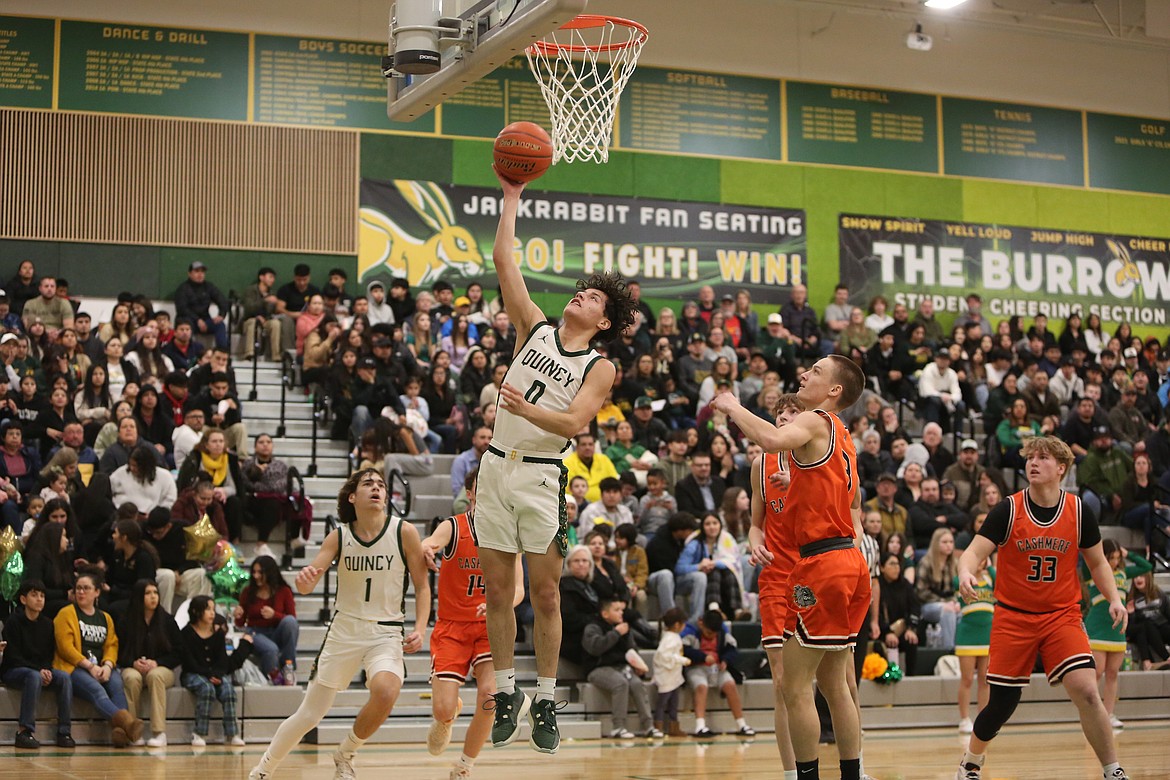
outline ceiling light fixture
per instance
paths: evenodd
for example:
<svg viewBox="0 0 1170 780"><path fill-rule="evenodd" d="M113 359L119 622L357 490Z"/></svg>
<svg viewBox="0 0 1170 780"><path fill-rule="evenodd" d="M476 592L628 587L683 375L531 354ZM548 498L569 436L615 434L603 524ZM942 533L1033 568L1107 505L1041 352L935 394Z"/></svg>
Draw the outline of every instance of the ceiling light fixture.
<svg viewBox="0 0 1170 780"><path fill-rule="evenodd" d="M960 5L966 2L966 0L925 0L924 5L927 7L937 9L950 9Z"/></svg>

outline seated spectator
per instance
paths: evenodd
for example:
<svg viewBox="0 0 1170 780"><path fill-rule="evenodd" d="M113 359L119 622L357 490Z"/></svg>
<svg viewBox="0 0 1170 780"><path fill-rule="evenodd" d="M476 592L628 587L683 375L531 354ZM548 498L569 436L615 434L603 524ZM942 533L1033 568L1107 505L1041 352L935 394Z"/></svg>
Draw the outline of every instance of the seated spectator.
<svg viewBox="0 0 1170 780"><path fill-rule="evenodd" d="M187 409L199 408L204 412L206 423L222 431L229 450L242 458L247 457L248 436L245 425L242 420L242 409L237 397L229 388L228 374L222 372L216 372L210 375L208 386L197 396L188 400Z"/></svg>
<svg viewBox="0 0 1170 780"><path fill-rule="evenodd" d="M591 503L585 498L590 485L584 476L573 476L568 480L569 493L567 503L575 506L576 517Z"/></svg>
<svg viewBox="0 0 1170 780"><path fill-rule="evenodd" d="M46 460L53 448L59 445L64 435L65 428L69 423L78 422L67 389L58 386L51 391L48 405L41 410L39 420L41 432L41 458Z"/></svg>
<svg viewBox="0 0 1170 780"><path fill-rule="evenodd" d="M115 504L120 505L126 502L133 502L144 515L149 514L157 506L171 507L179 496L174 478L167 469L159 467L156 454L148 446L140 446L132 450L126 464L114 470L110 477L110 482Z"/></svg>
<svg viewBox="0 0 1170 780"><path fill-rule="evenodd" d="M638 531L641 536L648 539L654 536L677 510L677 503L672 495L666 491L666 474L659 466L649 469L646 476L647 492L639 499L638 522Z"/></svg>
<svg viewBox="0 0 1170 780"><path fill-rule="evenodd" d="M121 402L115 408L115 413L118 417L114 440L105 447L100 457L98 470L110 476L116 470L129 462L130 453L138 447L144 447L151 452L159 466L165 467L164 457L151 443L140 436L137 418L133 417L131 404ZM99 434L97 445L101 446L104 430L103 434Z"/></svg>
<svg viewBox="0 0 1170 780"><path fill-rule="evenodd" d="M742 577L739 570L738 547L734 539L724 528L718 514L711 512L704 516L701 528L688 542L679 556L675 569L676 576L699 572L707 575L707 590L710 602L718 601L723 614L738 615L742 605Z"/></svg>
<svg viewBox="0 0 1170 780"><path fill-rule="evenodd" d="M972 514L988 514L992 508L1003 500L1004 494L1004 490L994 481L989 476L991 472L987 472L988 476L980 483L980 498L977 504L972 509Z"/></svg>
<svg viewBox="0 0 1170 780"><path fill-rule="evenodd" d="M902 569L902 573L908 582L914 584L916 576L915 559L915 553L913 545L906 535L900 532L896 532L885 536L881 551L882 555L892 553L898 556Z"/></svg>
<svg viewBox="0 0 1170 780"><path fill-rule="evenodd" d="M1113 432L1115 442L1125 451L1132 454L1135 448L1153 429L1141 412L1136 406L1137 392L1132 382L1127 382L1122 386L1120 402L1109 411L1108 419Z"/></svg>
<svg viewBox="0 0 1170 780"><path fill-rule="evenodd" d="M47 276L41 278L38 284L39 296L29 298L19 310L26 331L34 320L41 319L50 338L54 340L62 329L70 329L74 327L74 311L68 302L57 297L55 278Z"/></svg>
<svg viewBox="0 0 1170 780"><path fill-rule="evenodd" d="M716 511L721 503L727 485L722 478L712 475L712 459L708 452L696 452L691 456L690 475L675 484L674 494L680 511L684 511L696 516L700 516Z"/></svg>
<svg viewBox="0 0 1170 780"><path fill-rule="evenodd" d="M172 338L163 345L163 354L169 358L177 371L185 372L195 367L199 362L206 349L204 345L193 338L193 328L191 320L179 315L175 321L174 329Z"/></svg>
<svg viewBox="0 0 1170 780"><path fill-rule="evenodd" d="M211 595L212 587L203 570L201 563L187 558L187 538L184 532L184 524L172 521L171 508L159 506L150 512L145 523L145 532L154 548L159 559L156 578L162 608L170 613L176 595L183 599L202 594Z"/></svg>
<svg viewBox="0 0 1170 780"><path fill-rule="evenodd" d="M425 441L428 451L432 453L438 453L442 445L442 438L429 428L430 415L429 404L420 396L422 386L421 379L413 375L404 379L404 393L399 396L399 401L405 412L409 424Z"/></svg>
<svg viewBox="0 0 1170 780"><path fill-rule="evenodd" d="M136 519L116 520L111 533L112 543L112 554L106 561L105 588L100 601L114 617L120 620L125 613L135 586L140 580L154 580L158 566L158 557L153 545L144 539L141 525Z"/></svg>
<svg viewBox="0 0 1170 780"><path fill-rule="evenodd" d="M617 478L618 473L613 462L602 453L596 452L596 440L592 433L582 432L575 437L575 451L564 458L563 462L567 470L569 479L580 476L587 480L588 488L584 496L589 503L599 501L601 497L600 484L606 478Z"/></svg>
<svg viewBox="0 0 1170 780"><path fill-rule="evenodd" d="M461 373L468 358L471 349L475 344L475 335L470 329L472 327L466 314L458 314L451 317L452 324L450 333L441 339L441 349L451 355L451 368L456 374Z"/></svg>
<svg viewBox="0 0 1170 780"><path fill-rule="evenodd" d="M140 376L164 377L174 371L174 364L163 352L160 344L157 326L152 322L139 329L134 347L126 355L126 360L134 366ZM124 341L128 344L133 342Z"/></svg>
<svg viewBox="0 0 1170 780"><path fill-rule="evenodd" d="M224 348L228 347L228 336L226 326L224 321L229 307L227 299L214 284L206 281L207 268L201 261L194 261L189 266L187 279L179 285L174 294L174 300L177 318L185 319L194 325L200 334L212 334L218 347ZM213 303L217 308L217 314L213 317L209 309Z"/></svg>
<svg viewBox="0 0 1170 780"><path fill-rule="evenodd" d="M224 432L214 426L205 429L201 440L185 461L176 481L181 490L195 483L201 474L206 474L213 491L215 502L223 508L223 514L229 533L227 538L235 544L239 540L243 522L243 507L240 492L243 485L238 456L227 451Z"/></svg>
<svg viewBox="0 0 1170 780"><path fill-rule="evenodd" d="M86 572L79 575L73 589L74 603L61 609L54 618L55 654L53 667L70 675L75 696L88 702L111 724L111 742L116 749L125 747L141 739L145 723L128 712L121 673L117 670L118 642L113 619L95 605L103 583L99 574Z"/></svg>
<svg viewBox="0 0 1170 780"><path fill-rule="evenodd" d="M229 393L236 394L238 387L234 370L230 361L230 354L227 349L213 348L200 357L197 367L189 372L188 393L188 399L198 397L211 382L211 377L215 374L226 374Z"/></svg>
<svg viewBox="0 0 1170 780"><path fill-rule="evenodd" d="M489 363L489 357L487 352L479 346L473 346L469 351L466 363L459 376L459 400L469 409L479 409L481 397L487 387L492 386L492 368Z"/></svg>
<svg viewBox="0 0 1170 780"><path fill-rule="evenodd" d="M275 558L262 554L252 561L250 580L241 593L239 603L233 610L235 625L252 635L254 654L261 669L275 685L293 685L296 677L283 675L285 670L294 670L296 663L296 648L299 635L299 627L292 590L283 577Z"/></svg>
<svg viewBox="0 0 1170 780"><path fill-rule="evenodd" d="M954 648L954 637L960 608L956 598L955 583L958 572L957 557L954 552L954 534L949 528L938 528L931 534L928 550L918 565L915 583L916 591L921 607L921 622L938 624L940 632L938 647L946 649Z"/></svg>
<svg viewBox="0 0 1170 780"><path fill-rule="evenodd" d="M322 323L327 314L323 297L319 294L313 294L309 298L304 309L296 320L294 328L295 350L298 357L304 356L306 338L311 333Z"/></svg>
<svg viewBox="0 0 1170 780"><path fill-rule="evenodd" d="M886 472L877 477L875 488L876 496L863 504L865 511L878 511L882 520L882 532L884 536L896 533L906 533L909 525L909 512L907 508L896 501L895 495L898 489L897 479L892 473Z"/></svg>
<svg viewBox="0 0 1170 780"><path fill-rule="evenodd" d="M276 314L278 299L272 289L276 279L275 271L269 267L262 267L257 272L257 281L245 288L242 301L243 356L246 361L253 358L257 341L256 329L261 328L263 335L258 342L267 341L270 361L280 361L281 328Z"/></svg>
<svg viewBox="0 0 1170 780"><path fill-rule="evenodd" d="M158 584L149 578L135 583L124 617L118 626L119 649L118 654L128 712L137 717L139 700L144 685L149 692L151 704L151 737L142 744L151 747L165 747L167 743L167 692L175 683L175 669L180 665L182 641L179 629L174 619L161 605Z"/></svg>
<svg viewBox="0 0 1170 780"><path fill-rule="evenodd" d="M922 483L926 479L925 464L911 460L907 460L902 463L897 473L899 481L898 489L893 499L908 509L909 511L922 496Z"/></svg>
<svg viewBox="0 0 1170 780"><path fill-rule="evenodd" d="M253 455L242 463L241 472L244 492L247 498L247 510L244 515L255 524L257 531L257 544L254 556L273 556L267 544L272 532L282 521L286 521L285 542L295 548L303 547L305 542L300 525L295 522L289 500L289 466L283 461L274 457L274 442L270 435L263 433L255 438Z"/></svg>
<svg viewBox="0 0 1170 780"><path fill-rule="evenodd" d="M896 403L902 399L912 398L914 393L911 377L915 370L914 362L904 348L900 345L894 332L888 328L879 332L878 344L868 350L866 360L866 374L877 378L882 397L891 403Z"/></svg>
<svg viewBox="0 0 1170 780"><path fill-rule="evenodd" d="M607 736L612 739L633 739L635 734L626 729L630 699L632 695L639 717L639 732L648 737L662 737L663 733L654 726L646 683L649 670L638 654L634 643L630 625L624 620L625 604L620 598L601 598L599 613L592 616L582 631L582 644L587 655L587 680L611 696L612 729Z"/></svg>
<svg viewBox="0 0 1170 780"><path fill-rule="evenodd" d="M193 598L188 609L189 622L181 632L183 662L182 685L195 695L195 724L191 744L197 747L206 745L212 701L219 700L222 706L225 743L240 747L246 744L239 735L235 710L236 696L231 676L243 664L252 649L252 637L247 634L242 635L240 644L231 655L226 654L225 632L217 629L215 605L209 596L200 595Z"/></svg>
<svg viewBox="0 0 1170 780"><path fill-rule="evenodd" d="M35 749L41 747L36 737L36 716L41 688L53 689L57 700L56 745L61 748L74 748L75 743L71 735L72 699L72 679L66 672L53 668L55 642L53 621L45 614L46 586L37 579L24 579L15 595L19 606L4 622L3 639L6 644L0 664L0 679L8 688L21 691L21 701L15 742L16 748Z"/></svg>
<svg viewBox="0 0 1170 780"><path fill-rule="evenodd" d="M21 314L26 303L38 295L38 287L34 263L30 260L23 260L19 265L17 273L4 284L11 301L12 312L17 315Z"/></svg>
<svg viewBox="0 0 1170 780"><path fill-rule="evenodd" d="M1089 452L1077 467L1076 479L1081 492L1082 501L1101 518L1102 523L1113 523L1119 519L1123 504L1122 490L1129 475L1133 473L1133 459L1114 443L1111 429L1107 426L1099 426L1094 429L1094 437Z"/></svg>
<svg viewBox="0 0 1170 780"><path fill-rule="evenodd" d="M879 630L882 642L886 649L906 654L904 669L913 672L917 649L921 641L919 636L920 608L914 585L903 576L902 560L896 552L888 552L882 555L879 616Z"/></svg>
<svg viewBox="0 0 1170 780"><path fill-rule="evenodd" d="M877 430L868 429L861 436L861 446L857 449L858 463L858 469L861 479L861 484L867 496L871 497L875 495L877 480L885 473L890 473L894 471L893 460L889 453L881 450L881 435Z"/></svg>
<svg viewBox="0 0 1170 780"><path fill-rule="evenodd" d="M141 389L135 403L134 415L139 424L139 431L143 438L152 443L155 449L166 459L173 460L173 435L174 427L173 418L159 409L159 394L153 385L146 384Z"/></svg>
<svg viewBox="0 0 1170 780"><path fill-rule="evenodd" d="M391 380L378 377L376 361L373 357L365 356L358 360L354 377L346 392L351 415L350 432L354 442L360 442L363 434L372 426L376 417L381 414L382 409L388 406L396 408L400 405L398 392Z"/></svg>
<svg viewBox="0 0 1170 780"><path fill-rule="evenodd" d="M582 640L585 627L600 610L598 595L592 585L594 570L593 556L587 546L579 545L572 547L565 558L559 586L561 603L562 635L558 678L577 680L584 679L588 657L584 649Z"/></svg>
<svg viewBox="0 0 1170 780"><path fill-rule="evenodd" d="M1020 454L1023 440L1041 434L1041 429L1039 423L1029 418L1027 404L1023 398L1017 398L1012 403L1006 417L1000 421L996 430L996 439L1000 447L1002 464L1006 467L1017 469L1024 467L1024 461Z"/></svg>
<svg viewBox="0 0 1170 780"><path fill-rule="evenodd" d="M190 453L198 444L202 438L206 417L202 409L192 408L183 413L183 423L174 429L171 439L176 469L181 470Z"/></svg>
<svg viewBox="0 0 1170 780"><path fill-rule="evenodd" d="M715 687L723 693L735 719L737 736L753 736L755 732L744 719L742 705L736 682L742 680L742 674L733 667L738 655L737 644L729 625L719 611L709 610L703 613L700 621L688 623L680 633L686 657L692 661L685 673L686 681L692 691L695 716L695 737L712 737L716 734L707 727L705 717L709 687Z"/></svg>
<svg viewBox="0 0 1170 780"><path fill-rule="evenodd" d="M951 355L947 347L939 347L934 354L934 361L922 370L918 385L918 405L917 412L926 422L940 424L944 432L950 430L952 421L956 414L963 414L965 410L957 373L951 366Z"/></svg>
<svg viewBox="0 0 1170 780"><path fill-rule="evenodd" d="M954 484L956 491L956 504L965 511L970 510L979 499L979 480L986 469L978 462L979 452L977 441L970 438L961 440L958 460L941 472L943 480Z"/></svg>
<svg viewBox="0 0 1170 780"><path fill-rule="evenodd" d="M882 438L882 450L892 451L892 442L898 439L909 441L909 436L900 423L897 409L892 406L886 406L881 408L880 421L877 429Z"/></svg>
<svg viewBox="0 0 1170 780"><path fill-rule="evenodd" d="M631 600L630 605L641 615L646 615L646 590L649 574L646 552L638 543L638 535L636 527L632 524L626 524L615 527L613 536L614 548L611 554L624 576Z"/></svg>
<svg viewBox="0 0 1170 780"><path fill-rule="evenodd" d="M385 412L375 423L374 429L382 440L387 442L387 450L384 460L384 474L388 485L390 481L390 473L396 469L406 476L427 476L434 472L434 461L422 437L396 415L389 416L393 412Z"/></svg>
<svg viewBox="0 0 1170 780"><path fill-rule="evenodd" d="M715 394L718 386L725 383L736 399L740 399L739 384L734 375L735 364L724 355L714 359L710 373L700 384L696 408L696 416L708 405Z"/></svg>
<svg viewBox="0 0 1170 780"><path fill-rule="evenodd" d="M463 486L468 473L478 468L481 459L491 441L493 431L489 428L481 426L475 430L472 436L471 448L458 455L454 460L451 467L451 484L453 496L457 497L466 491Z"/></svg>
<svg viewBox="0 0 1170 780"><path fill-rule="evenodd" d="M640 483L644 484L646 473L656 464L658 459L656 454L648 451L646 447L634 440L634 430L630 421L624 420L616 425L616 440L606 448L605 454L613 463L619 475L627 471L633 471L638 478Z"/></svg>
<svg viewBox="0 0 1170 780"><path fill-rule="evenodd" d="M1132 462L1132 473L1128 475L1121 489L1122 501L1120 511L1122 525L1143 532L1147 557L1156 552L1162 553L1170 549L1170 514L1167 510L1167 504L1161 500L1164 496L1152 476L1151 458L1145 451L1134 454Z"/></svg>
<svg viewBox="0 0 1170 780"><path fill-rule="evenodd" d="M634 520L631 511L621 503L622 487L618 479L611 477L602 480L600 487L601 496L599 501L591 502L580 514L578 520L578 527L579 537L584 538L598 524L609 525L611 529L623 524L633 524Z"/></svg>
<svg viewBox="0 0 1170 780"><path fill-rule="evenodd" d="M1127 601L1133 607L1126 634L1129 641L1137 650L1137 659L1144 671L1163 668L1170 664L1170 599L1156 583L1153 574L1144 574L1134 577Z"/></svg>
<svg viewBox="0 0 1170 780"><path fill-rule="evenodd" d="M840 336L836 344L837 353L848 356L860 365L864 364L869 350L878 342L877 332L867 325L865 312L860 307L853 307L850 312L848 323L840 332Z"/></svg>
<svg viewBox="0 0 1170 780"><path fill-rule="evenodd" d="M937 478L929 477L922 481L920 498L911 506L909 514L913 538L917 541L930 539L939 528L949 528L953 533L962 529L967 523L967 515L952 503L944 502L941 495L940 484Z"/></svg>

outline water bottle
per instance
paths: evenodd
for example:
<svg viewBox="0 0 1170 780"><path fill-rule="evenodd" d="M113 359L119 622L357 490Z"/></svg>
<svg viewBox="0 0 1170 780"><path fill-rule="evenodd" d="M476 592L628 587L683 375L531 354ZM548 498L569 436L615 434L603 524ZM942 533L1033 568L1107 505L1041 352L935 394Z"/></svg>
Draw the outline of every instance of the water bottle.
<svg viewBox="0 0 1170 780"><path fill-rule="evenodd" d="M87 660L95 667L99 665L98 657L91 651L87 654Z"/></svg>
<svg viewBox="0 0 1170 780"><path fill-rule="evenodd" d="M292 661L286 661L283 670L283 681L286 686L292 686L296 684L296 675Z"/></svg>
<svg viewBox="0 0 1170 780"><path fill-rule="evenodd" d="M228 656L233 654L235 649L234 642L231 635L227 634L225 637L225 651Z"/></svg>

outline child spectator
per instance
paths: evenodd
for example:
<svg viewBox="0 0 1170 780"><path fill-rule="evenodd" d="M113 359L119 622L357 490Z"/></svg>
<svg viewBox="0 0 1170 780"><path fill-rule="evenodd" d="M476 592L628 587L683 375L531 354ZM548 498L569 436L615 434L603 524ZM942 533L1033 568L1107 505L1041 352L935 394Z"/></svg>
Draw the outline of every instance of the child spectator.
<svg viewBox="0 0 1170 780"><path fill-rule="evenodd" d="M40 496L31 496L28 500L26 511L27 518L24 522L20 535L21 543L27 545L30 535L40 521L41 516L47 499Z"/></svg>
<svg viewBox="0 0 1170 780"><path fill-rule="evenodd" d="M582 643L587 655L586 666L591 668L587 675L588 682L607 692L611 699L612 729L608 736L612 739L633 739L635 734L626 729L630 697L633 697L640 721L639 730L649 737L662 737L663 733L653 724L646 685L644 679L649 670L637 652L630 631L630 625L624 621L625 602L619 599L601 599L600 612L584 629Z"/></svg>
<svg viewBox="0 0 1170 780"><path fill-rule="evenodd" d="M6 643L0 668L0 678L7 687L21 690L21 705L15 742L16 748L37 749L40 745L35 735L38 699L42 688L54 689L57 697L57 729L56 746L63 748L72 748L76 745L71 735L72 683L70 676L64 671L53 668L54 628L53 621L44 614L46 587L40 580L25 580L16 593L20 608L4 622L3 638Z"/></svg>
<svg viewBox="0 0 1170 780"><path fill-rule="evenodd" d="M646 614L646 587L649 575L648 563L645 550L638 544L636 527L631 524L623 524L614 530L614 549L612 556L623 573L631 596L632 604L640 614Z"/></svg>
<svg viewBox="0 0 1170 780"><path fill-rule="evenodd" d="M223 722L225 743L238 746L246 744L238 734L235 713L236 698L231 676L243 663L252 649L252 637L246 634L242 635L240 644L229 658L225 641L226 624L222 632L215 624L215 604L209 596L201 595L193 598L188 609L189 623L181 632L183 661L182 685L196 696L194 733L190 744L196 747L205 746L208 733L211 703L218 698L223 707Z"/></svg>
<svg viewBox="0 0 1170 780"><path fill-rule="evenodd" d="M580 512L578 523L579 536L583 537L591 531L595 525L602 524L614 527L633 522L633 517L630 511L622 502L622 486L618 479L611 477L607 477L600 482L601 501L592 503Z"/></svg>
<svg viewBox="0 0 1170 780"><path fill-rule="evenodd" d="M695 711L695 737L706 738L715 737L716 733L708 728L705 717L709 688L715 686L724 694L734 717L738 736L754 736L755 732L744 719L742 705L736 682L743 676L732 667L738 655L737 643L721 612L710 608L697 623L688 623L682 630L680 635L686 657L692 662L685 674L686 680L692 691Z"/></svg>
<svg viewBox="0 0 1170 780"><path fill-rule="evenodd" d="M672 607L663 614L661 620L661 638L653 659L653 682L657 689L657 701L655 710L654 727L673 737L684 736L678 721L678 707L681 687L684 683L683 668L691 665L692 660L684 655L680 633L686 624L686 614L681 608Z"/></svg>
<svg viewBox="0 0 1170 780"><path fill-rule="evenodd" d="M68 486L69 477L61 467L55 466L51 472L51 477L47 486L42 489L38 497L29 498L28 511L31 520L39 516L39 506L34 513L34 502L39 498L41 508L48 500L59 499L69 503Z"/></svg>
<svg viewBox="0 0 1170 780"><path fill-rule="evenodd" d="M667 482L665 472L656 466L646 473L647 491L639 501L638 514L638 531L646 539L652 538L677 510L677 502L666 490Z"/></svg>
<svg viewBox="0 0 1170 780"><path fill-rule="evenodd" d="M637 479L632 471L627 471L619 475L619 481L621 485L621 503L630 511L635 524L639 523L640 513L640 508L638 492L639 486Z"/></svg>
<svg viewBox="0 0 1170 780"><path fill-rule="evenodd" d="M569 486L570 496L575 504L578 514L588 506L589 502L586 498L586 494L589 486L588 481L584 476L575 476L570 479Z"/></svg>

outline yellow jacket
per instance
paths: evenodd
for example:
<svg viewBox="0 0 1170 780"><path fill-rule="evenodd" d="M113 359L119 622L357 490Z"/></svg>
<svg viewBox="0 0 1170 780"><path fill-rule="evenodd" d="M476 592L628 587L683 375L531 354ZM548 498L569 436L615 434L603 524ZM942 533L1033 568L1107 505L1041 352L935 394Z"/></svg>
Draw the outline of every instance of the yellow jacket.
<svg viewBox="0 0 1170 780"><path fill-rule="evenodd" d="M56 650L53 664L54 668L71 674L84 658L82 654L82 642L76 605L71 604L62 608L54 619L54 627ZM116 665L119 647L113 620L109 614L99 609L98 612L105 617L108 630L106 640L99 663L111 662Z"/></svg>
<svg viewBox="0 0 1170 780"><path fill-rule="evenodd" d="M592 462L592 469L587 468L575 451L562 460L568 472L566 479L566 487L575 476L581 476L587 480L589 486L586 495L586 500L592 502L600 500L600 483L602 479L609 477L618 478L618 473L612 461L600 451L595 451Z"/></svg>

